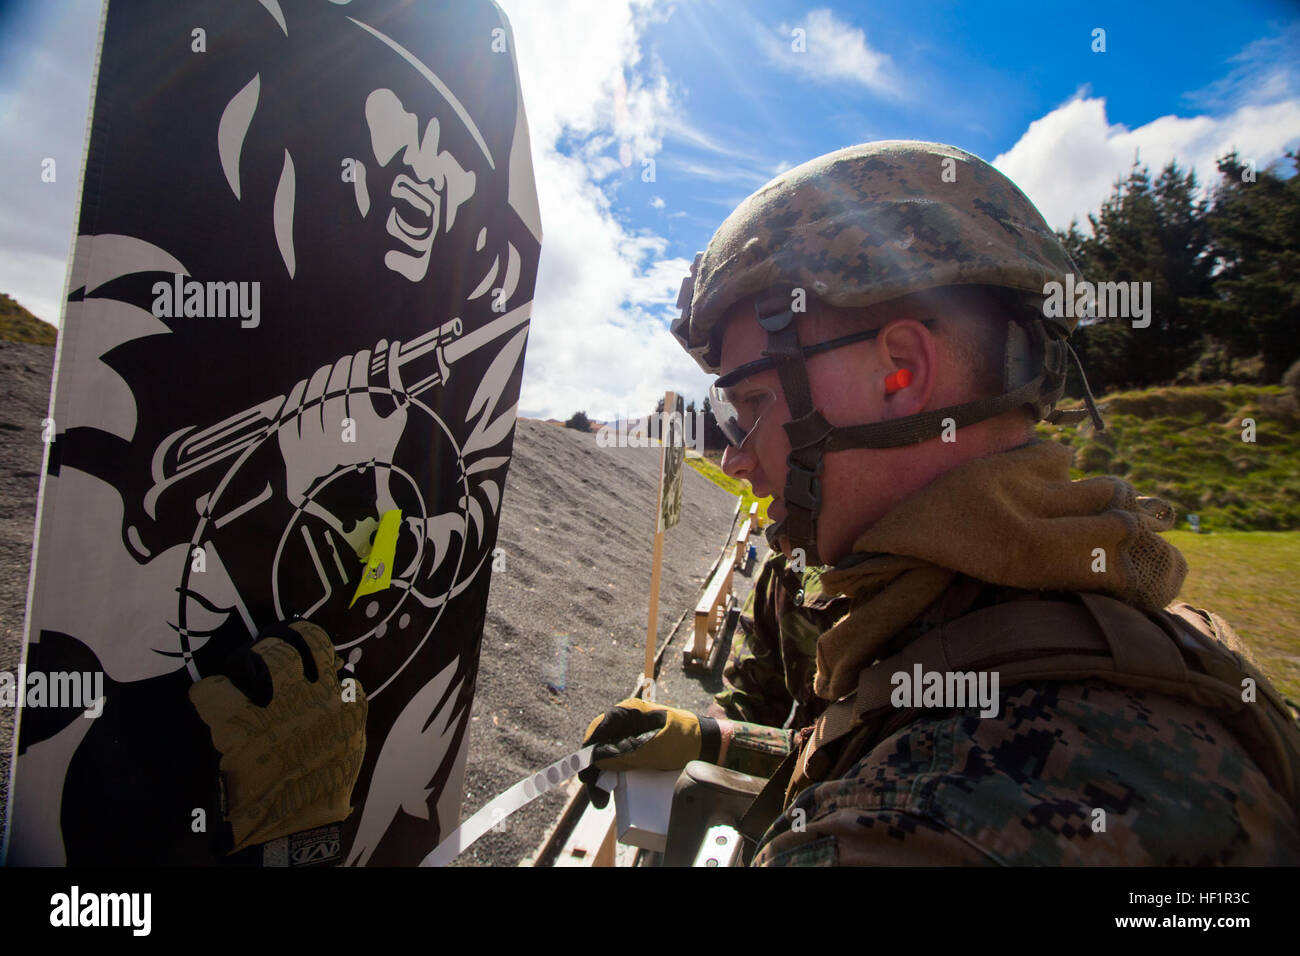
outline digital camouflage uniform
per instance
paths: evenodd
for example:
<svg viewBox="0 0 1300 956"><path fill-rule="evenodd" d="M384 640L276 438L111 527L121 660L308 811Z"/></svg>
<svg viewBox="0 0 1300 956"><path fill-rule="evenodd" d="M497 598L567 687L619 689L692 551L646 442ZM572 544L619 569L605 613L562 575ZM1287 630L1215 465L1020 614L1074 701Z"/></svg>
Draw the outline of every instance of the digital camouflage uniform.
<svg viewBox="0 0 1300 956"><path fill-rule="evenodd" d="M815 481L826 453L845 448L887 448L935 439L950 415L958 430L1022 406L1049 423L1069 420L1058 410L1068 361L1078 362L1065 341L1078 319L1053 314L1043 305L1049 282L1065 285L1075 266L1042 216L1008 178L972 154L940 144L892 141L842 149L785 172L744 201L723 223L683 284L674 336L708 373L719 375L721 319L733 305L752 298L789 411L790 454L782 497L788 517L768 531L815 556L820 499ZM835 743L839 757L829 777L795 778L785 811L762 837L755 864L1259 864L1300 862L1300 827L1293 801L1265 774L1264 751L1250 749L1212 708L1112 679L1014 680L1000 689L995 716L981 717L977 706L914 711ZM863 309L911 294L975 285L1002 297L1007 322L1002 394L889 421L830 426L813 405L791 290L838 308ZM1139 593L1119 560L1089 580L1076 550L1058 549L1049 534L1032 550L1013 519L989 535L981 498L898 546L861 544L906 510L900 505L865 532L835 572L881 575L885 583L909 582L912 599L945 582L935 599L897 627L858 592L837 627L842 678L871 670L872 660L909 651L928 630L978 608L1092 591L1151 616L1175 598L1187 565L1171 546L1147 542L1148 557L1163 548L1159 584ZM785 721L776 704L746 710L746 694L770 703L801 665L758 619L786 622L775 581L770 614L756 608L754 634L768 639L740 651L723 698L734 713ZM1041 518L1130 529L1126 548L1152 518L1118 478L1071 482L1058 453L1054 481L1085 498L1112 481L1124 508L1052 512L1046 497L1027 495ZM807 758L810 734L739 722L724 730L731 746L720 755L723 766L764 775L796 744ZM1032 446L979 460L986 472L1012 474L1005 461L1051 458ZM983 560L945 563L944 555L979 545ZM1278 737L1297 753L1294 715L1285 716ZM801 627L787 629L806 661L808 637ZM884 646L845 640L883 629ZM936 515L954 490L923 499ZM819 661L833 644L829 631L816 643ZM998 571L1018 559L1022 579ZM1123 634L1106 634L1113 648L1124 648ZM1088 393L1089 415L1103 426Z"/></svg>
<svg viewBox="0 0 1300 956"><path fill-rule="evenodd" d="M1203 865L1297 864L1300 839L1293 814L1224 725L1202 708L1153 694L1092 681L1027 684L1007 689L1000 719L982 719L975 708L918 720L878 744L840 779L808 788L767 833L754 865ZM793 831L795 820L804 820L804 832Z"/></svg>
<svg viewBox="0 0 1300 956"><path fill-rule="evenodd" d="M844 596L824 593L820 583L821 568L808 568L801 574L788 569L786 556L774 550L769 553L742 610L730 657L724 671L724 688L714 699L732 720L797 729L811 724L827 705L813 693L817 638L848 612L849 600Z"/></svg>

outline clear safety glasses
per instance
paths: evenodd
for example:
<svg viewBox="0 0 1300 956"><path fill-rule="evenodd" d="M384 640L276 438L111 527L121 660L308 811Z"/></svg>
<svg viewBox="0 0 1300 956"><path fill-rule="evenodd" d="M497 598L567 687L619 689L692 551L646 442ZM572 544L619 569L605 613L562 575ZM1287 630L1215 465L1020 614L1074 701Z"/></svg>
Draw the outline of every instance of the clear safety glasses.
<svg viewBox="0 0 1300 956"><path fill-rule="evenodd" d="M728 443L737 449L741 448L749 437L755 433L763 416L776 402L775 391L771 388L761 387L752 383L742 382L734 387L720 387L716 384L710 388L709 395L712 411L721 430Z"/></svg>
<svg viewBox="0 0 1300 956"><path fill-rule="evenodd" d="M776 391L773 387L761 386L745 380L777 366L777 359L769 356L740 366L717 379L709 391L709 397L714 416L725 438L733 447L740 449L757 430L764 416L776 403ZM877 337L880 329L870 329L801 348L805 360L817 354ZM923 319L921 323L929 327L934 319Z"/></svg>

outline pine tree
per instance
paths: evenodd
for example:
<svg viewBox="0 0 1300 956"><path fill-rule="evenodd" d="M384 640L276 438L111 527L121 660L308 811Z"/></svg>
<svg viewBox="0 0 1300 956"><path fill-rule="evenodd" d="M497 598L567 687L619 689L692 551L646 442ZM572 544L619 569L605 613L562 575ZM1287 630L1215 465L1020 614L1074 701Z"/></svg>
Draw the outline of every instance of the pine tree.
<svg viewBox="0 0 1300 956"><path fill-rule="evenodd" d="M1207 316L1202 302L1213 293L1206 200L1198 200L1195 173L1182 171L1171 161L1153 184L1149 169L1135 161L1126 181L1118 181L1097 215L1089 215L1092 236L1082 235L1075 222L1059 237L1084 278L1092 282L1150 282L1150 326L1133 329L1133 317L1108 317L1081 323L1072 339L1095 390L1141 386L1168 381L1197 357ZM1078 394L1078 384L1072 382L1071 393Z"/></svg>
<svg viewBox="0 0 1300 956"><path fill-rule="evenodd" d="M1208 223L1212 255L1220 271L1215 277L1213 292L1202 301L1213 335L1228 343L1232 356L1262 355L1265 382L1277 383L1286 369L1300 357L1300 175L1284 179L1271 169L1256 171L1233 151L1220 159L1217 165L1223 177L1216 189ZM1285 154L1300 174L1300 153Z"/></svg>

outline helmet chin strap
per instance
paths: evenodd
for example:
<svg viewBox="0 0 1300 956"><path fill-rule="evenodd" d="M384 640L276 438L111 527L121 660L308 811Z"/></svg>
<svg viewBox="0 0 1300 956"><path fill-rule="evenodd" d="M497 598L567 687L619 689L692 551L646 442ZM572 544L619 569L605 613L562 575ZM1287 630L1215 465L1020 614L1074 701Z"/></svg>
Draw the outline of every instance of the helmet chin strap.
<svg viewBox="0 0 1300 956"><path fill-rule="evenodd" d="M853 448L888 448L919 443L940 436L946 428L958 429L999 416L1022 405L1032 405L1047 422L1060 423L1090 415L1098 431L1104 427L1074 351L1054 327L1026 323L1029 327L1010 325L1006 350L1007 366L1038 370L1033 377L1003 394L887 421L851 426L833 427L813 405L804 356L797 335L795 317L785 294L772 294L755 302L756 320L767 333L768 347L763 356L773 358L792 419L783 425L791 445L783 496L787 517L768 526L765 533L769 546L779 549L778 538L787 537L793 549L802 549L806 567L823 563L817 546L817 527L821 504L821 480L825 453ZM1083 381L1087 410L1047 412L1064 391L1067 358L1072 360Z"/></svg>
<svg viewBox="0 0 1300 956"><path fill-rule="evenodd" d="M769 346L763 355L773 358L792 418L784 427L790 440L791 451L787 458L787 472L783 495L786 517L765 530L769 543L776 547L777 537L784 534L794 548L803 550L805 566L816 566L822 564L817 546L817 520L821 505L820 477L823 469L824 445L834 430L813 406L804 357L797 335L794 312L789 308L789 297L779 293L768 297L761 297L755 304L756 320L767 333Z"/></svg>

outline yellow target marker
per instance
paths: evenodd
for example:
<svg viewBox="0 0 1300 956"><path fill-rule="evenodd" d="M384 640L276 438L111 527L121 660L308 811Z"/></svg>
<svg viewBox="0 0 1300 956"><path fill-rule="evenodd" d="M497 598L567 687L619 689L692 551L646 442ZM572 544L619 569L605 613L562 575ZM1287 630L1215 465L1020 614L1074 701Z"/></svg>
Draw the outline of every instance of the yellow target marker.
<svg viewBox="0 0 1300 956"><path fill-rule="evenodd" d="M399 508L385 512L381 517L360 583L349 606L350 609L361 596L385 590L390 587L397 542L401 524L402 513Z"/></svg>

